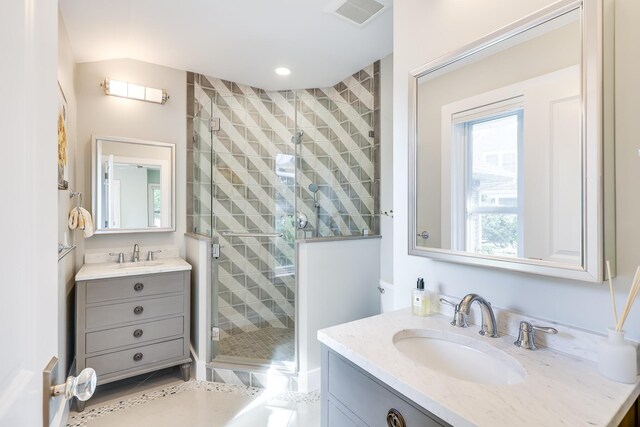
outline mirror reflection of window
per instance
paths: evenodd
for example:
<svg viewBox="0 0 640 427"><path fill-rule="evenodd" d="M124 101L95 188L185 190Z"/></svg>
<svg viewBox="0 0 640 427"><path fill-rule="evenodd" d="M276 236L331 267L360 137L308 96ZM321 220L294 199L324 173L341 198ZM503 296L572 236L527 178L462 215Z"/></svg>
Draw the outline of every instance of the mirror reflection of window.
<svg viewBox="0 0 640 427"><path fill-rule="evenodd" d="M464 193L466 219L464 224L460 224L465 231L465 251L490 255L519 256L522 248L522 215L519 209L519 175L521 168L518 163L518 155L522 142L522 132L523 110L503 114L487 116L460 124L463 129L466 164L464 171L466 184Z"/></svg>
<svg viewBox="0 0 640 427"><path fill-rule="evenodd" d="M149 227L161 227L161 188L159 183L150 183L148 186L148 195Z"/></svg>

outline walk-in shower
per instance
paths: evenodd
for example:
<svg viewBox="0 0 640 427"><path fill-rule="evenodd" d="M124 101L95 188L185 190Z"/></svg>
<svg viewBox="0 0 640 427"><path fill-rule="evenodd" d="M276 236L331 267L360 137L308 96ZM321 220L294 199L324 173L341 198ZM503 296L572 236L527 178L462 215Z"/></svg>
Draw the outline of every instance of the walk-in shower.
<svg viewBox="0 0 640 427"><path fill-rule="evenodd" d="M219 341L214 341L212 361L231 365L270 366L294 372L296 368L296 295L296 239L360 235L366 230L378 231L377 194L379 186L376 131L378 68L377 62L330 88L301 90L267 91L188 72L188 175L187 227L192 232L213 237L220 245L220 255L213 265L211 312L214 331L219 334ZM308 218L301 228L300 217Z"/></svg>

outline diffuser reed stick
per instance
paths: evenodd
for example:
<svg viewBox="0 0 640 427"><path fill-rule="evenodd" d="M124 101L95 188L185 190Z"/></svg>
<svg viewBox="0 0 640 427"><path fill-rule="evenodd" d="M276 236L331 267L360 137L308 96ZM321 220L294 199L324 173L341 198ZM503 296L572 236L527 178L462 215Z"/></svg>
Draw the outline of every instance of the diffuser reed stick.
<svg viewBox="0 0 640 427"><path fill-rule="evenodd" d="M616 331L620 332L629 313L634 301L637 296L640 289L640 267L638 267L632 283L626 303L624 308L623 313L616 325Z"/></svg>
<svg viewBox="0 0 640 427"><path fill-rule="evenodd" d="M606 261L606 266L609 286L610 290L610 294L613 308L614 322L615 323L617 329L618 321L616 303L615 299L611 273L610 264L609 260Z"/></svg>

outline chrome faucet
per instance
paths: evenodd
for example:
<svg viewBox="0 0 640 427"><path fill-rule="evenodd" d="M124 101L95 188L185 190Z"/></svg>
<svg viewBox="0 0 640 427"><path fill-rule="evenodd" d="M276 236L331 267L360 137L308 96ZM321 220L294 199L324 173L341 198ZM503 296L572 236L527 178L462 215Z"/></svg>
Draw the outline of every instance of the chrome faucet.
<svg viewBox="0 0 640 427"><path fill-rule="evenodd" d="M468 327L467 321L467 317L470 313L470 307L473 302L478 302L481 309L481 316L482 327L478 334L494 338L499 336L497 330L496 320L490 303L480 296L476 294L467 294L457 305L451 302L441 298L440 301L448 304L454 306L454 317L451 323L453 326L462 327Z"/></svg>
<svg viewBox="0 0 640 427"><path fill-rule="evenodd" d="M139 262L140 257L140 253L139 246L136 242L136 244L134 244L132 261L135 262Z"/></svg>

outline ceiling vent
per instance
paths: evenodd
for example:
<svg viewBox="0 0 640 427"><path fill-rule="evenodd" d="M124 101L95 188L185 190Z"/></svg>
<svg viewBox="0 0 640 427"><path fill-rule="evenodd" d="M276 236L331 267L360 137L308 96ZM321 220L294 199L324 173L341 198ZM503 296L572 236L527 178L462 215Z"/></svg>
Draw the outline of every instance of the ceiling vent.
<svg viewBox="0 0 640 427"><path fill-rule="evenodd" d="M390 0L338 0L332 2L325 10L326 12L334 14L360 27L362 27L369 23L372 19L390 5Z"/></svg>

